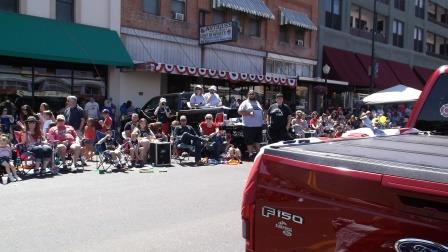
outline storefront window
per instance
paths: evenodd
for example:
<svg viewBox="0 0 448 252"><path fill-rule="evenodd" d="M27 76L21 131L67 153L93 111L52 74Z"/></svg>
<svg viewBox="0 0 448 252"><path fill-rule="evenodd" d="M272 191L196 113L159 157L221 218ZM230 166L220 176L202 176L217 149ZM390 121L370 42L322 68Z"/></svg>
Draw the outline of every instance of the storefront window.
<svg viewBox="0 0 448 252"><path fill-rule="evenodd" d="M32 67L7 65L1 65L0 63L0 73L10 73L27 74L32 74Z"/></svg>
<svg viewBox="0 0 448 252"><path fill-rule="evenodd" d="M35 67L34 70L34 74L37 76L52 76L67 77L71 78L72 74L72 70L68 69L61 69L51 68L39 67Z"/></svg>
<svg viewBox="0 0 448 252"><path fill-rule="evenodd" d="M0 102L8 99L16 103L17 107L26 104L31 105L36 111L40 103L45 102L49 104L53 112L60 113L64 109L66 97L70 95L77 95L81 104L87 98L92 96L99 101L103 101L106 94L106 68L99 66L94 70L89 66L78 65L73 69L69 67L55 68L62 65L60 63L48 62L29 62L30 65L35 64L35 67L12 65L18 63L13 59L3 59L3 62L11 61L11 66L4 63L0 65ZM72 75L76 76L73 79Z"/></svg>
<svg viewBox="0 0 448 252"><path fill-rule="evenodd" d="M76 79L74 80L73 89L73 94L79 98L80 102L80 103L84 103L88 98L93 97L98 101L100 101L104 100L105 94L105 82L103 81L91 80L82 80Z"/></svg>
<svg viewBox="0 0 448 252"><path fill-rule="evenodd" d="M297 86L296 91L296 104L295 109L297 110L308 111L309 90L308 86Z"/></svg>
<svg viewBox="0 0 448 252"><path fill-rule="evenodd" d="M0 97L2 100L7 98L8 100L12 96L27 97L27 96L31 97L32 93L31 82L32 84L32 76L24 74L25 75L12 74L0 73Z"/></svg>

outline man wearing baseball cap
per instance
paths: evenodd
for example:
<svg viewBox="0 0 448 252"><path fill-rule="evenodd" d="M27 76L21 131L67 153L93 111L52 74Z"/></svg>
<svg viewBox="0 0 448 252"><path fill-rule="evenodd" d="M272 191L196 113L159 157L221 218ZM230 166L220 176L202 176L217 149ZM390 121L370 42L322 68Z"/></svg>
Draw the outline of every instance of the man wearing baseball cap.
<svg viewBox="0 0 448 252"><path fill-rule="evenodd" d="M276 96L276 103L272 104L269 108L267 114L267 124L269 127L268 131L270 139L270 143L273 143L290 139L289 133L288 132L290 127L291 121L291 110L288 105L284 104L283 97L283 93L278 93Z"/></svg>
<svg viewBox="0 0 448 252"><path fill-rule="evenodd" d="M154 114L157 118L157 121L161 123L162 123L162 131L164 134L168 134L169 132L169 119L171 116L171 111L167 104L166 98L161 97L159 101L159 106L155 109Z"/></svg>
<svg viewBox="0 0 448 252"><path fill-rule="evenodd" d="M99 123L102 127L102 132L105 133L109 130L111 129L113 121L109 113L109 110L105 109L103 109L101 115L102 113L102 117L103 115L104 120L99 121Z"/></svg>
<svg viewBox="0 0 448 252"><path fill-rule="evenodd" d="M67 167L66 162L66 156L67 150L72 150L73 154L72 155L72 160L73 160L71 168L72 173L77 171L76 166L77 162L80 158L81 151L81 147L78 139L76 130L71 126L65 124L65 115L59 115L56 117L57 125L49 129L48 134L48 140L52 143L57 144L56 150L58 154L61 159L64 169L68 168Z"/></svg>

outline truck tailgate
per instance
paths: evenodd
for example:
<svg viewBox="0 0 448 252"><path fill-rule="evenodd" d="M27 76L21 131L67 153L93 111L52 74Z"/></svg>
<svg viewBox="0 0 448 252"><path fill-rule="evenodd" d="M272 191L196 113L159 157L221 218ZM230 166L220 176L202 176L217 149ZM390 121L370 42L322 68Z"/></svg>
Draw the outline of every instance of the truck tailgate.
<svg viewBox="0 0 448 252"><path fill-rule="evenodd" d="M416 238L448 245L448 138L432 136L397 136L343 141L266 149L261 162L257 182L255 209L255 251L395 251L394 247L397 241L408 238Z"/></svg>

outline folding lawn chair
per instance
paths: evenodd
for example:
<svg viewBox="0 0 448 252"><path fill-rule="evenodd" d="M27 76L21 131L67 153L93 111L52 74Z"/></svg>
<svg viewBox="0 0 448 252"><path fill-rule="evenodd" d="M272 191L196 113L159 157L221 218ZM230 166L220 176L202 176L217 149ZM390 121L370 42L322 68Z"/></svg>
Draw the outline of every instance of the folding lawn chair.
<svg viewBox="0 0 448 252"><path fill-rule="evenodd" d="M96 135L95 152L98 158L97 167L96 166L97 170L100 174L102 174L109 169L115 165L112 161L112 157L111 155L107 153L102 144L98 144L98 140L99 141L106 136L106 134L100 131L96 131Z"/></svg>

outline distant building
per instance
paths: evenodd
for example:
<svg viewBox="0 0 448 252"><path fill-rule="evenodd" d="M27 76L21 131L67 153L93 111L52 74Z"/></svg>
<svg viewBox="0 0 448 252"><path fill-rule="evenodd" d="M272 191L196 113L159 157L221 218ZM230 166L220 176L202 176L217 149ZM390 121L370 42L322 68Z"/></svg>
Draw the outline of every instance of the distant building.
<svg viewBox="0 0 448 252"><path fill-rule="evenodd" d="M448 1L438 0L377 0L377 30L375 47L376 67L376 78L373 86L374 90L383 89L399 83L421 89L432 70L448 61L448 43L447 39L448 29ZM319 35L317 76L323 76L321 68L326 64L330 66L331 70L327 77L336 80L346 81L349 85L344 88L329 84L329 97L340 102L332 105L351 106L359 100L365 94L369 92L370 84L370 76L369 78L372 45L371 40L373 28L373 6L374 1L354 0L319 0Z"/></svg>
<svg viewBox="0 0 448 252"><path fill-rule="evenodd" d="M298 94L305 97L297 100L295 94L297 77L313 78L317 59L317 34L318 10L316 1L300 0L212 0L208 1L200 0L130 0L122 2L122 23L121 32L124 43L134 62L138 63L133 71L128 71L123 75L127 86L121 85L121 91L132 97L139 91L145 94L136 98L140 105L150 96L173 92L190 91L193 84L202 83L206 86L217 85L219 94L230 100L230 97L243 98L247 89L253 87L262 95L266 104L270 102L276 92L284 91L286 100L290 103L299 103L303 106L308 106L308 90L304 96L303 88ZM234 42L230 42L206 45L202 47L199 44L199 27L232 21L237 24L238 39Z"/></svg>
<svg viewBox="0 0 448 252"><path fill-rule="evenodd" d="M115 92L111 88L119 85L120 67L132 67L133 63L119 37L121 4L121 0L103 0L99 1L83 0L1 0L0 5L0 29L2 33L0 45L0 101L8 99L15 101L17 105L30 104L36 109L40 102L47 101L55 112L65 108L65 97L70 94L78 96L81 102L87 98L92 96L101 101Z"/></svg>

